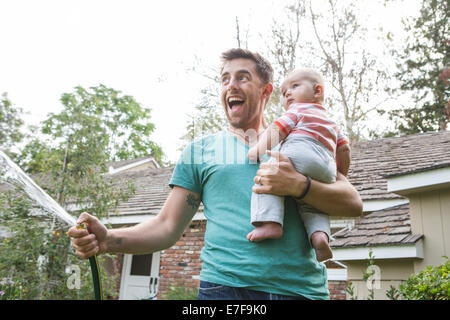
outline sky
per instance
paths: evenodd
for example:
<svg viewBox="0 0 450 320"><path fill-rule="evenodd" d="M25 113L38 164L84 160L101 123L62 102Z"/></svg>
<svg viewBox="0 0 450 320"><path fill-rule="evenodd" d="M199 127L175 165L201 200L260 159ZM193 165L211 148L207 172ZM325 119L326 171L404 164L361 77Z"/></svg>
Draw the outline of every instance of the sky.
<svg viewBox="0 0 450 320"><path fill-rule="evenodd" d="M284 0L229 0L225 1L209 0L172 1L102 0L56 0L0 0L0 37L1 41L0 60L0 94L6 92L14 105L25 109L25 123L39 125L50 112L57 113L63 109L59 100L63 92L71 92L78 85L86 88L103 84L132 96L145 107L150 108L152 121L156 127L151 139L161 145L167 160L175 162L179 155L180 137L184 134L186 126L203 89L210 81L192 69L202 66L216 68L220 65L219 56L223 51L236 46L236 16L243 28L249 28L252 32L249 39L250 49L261 48L261 36L269 30L272 17L283 18L283 6L292 1ZM398 31L401 26L401 16L417 10L417 0L399 0L387 10L381 5L382 1L364 0L367 5L367 18L373 22Z"/></svg>

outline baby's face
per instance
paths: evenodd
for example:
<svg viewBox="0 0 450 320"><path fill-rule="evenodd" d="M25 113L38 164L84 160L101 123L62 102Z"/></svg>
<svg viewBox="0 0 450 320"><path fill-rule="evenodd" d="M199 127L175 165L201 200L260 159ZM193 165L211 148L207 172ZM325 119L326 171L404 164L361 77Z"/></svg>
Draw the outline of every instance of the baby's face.
<svg viewBox="0 0 450 320"><path fill-rule="evenodd" d="M314 88L315 86L306 73L302 72L298 72L291 75L283 82L282 87L283 106L286 111L292 103L312 103L316 102L315 92Z"/></svg>

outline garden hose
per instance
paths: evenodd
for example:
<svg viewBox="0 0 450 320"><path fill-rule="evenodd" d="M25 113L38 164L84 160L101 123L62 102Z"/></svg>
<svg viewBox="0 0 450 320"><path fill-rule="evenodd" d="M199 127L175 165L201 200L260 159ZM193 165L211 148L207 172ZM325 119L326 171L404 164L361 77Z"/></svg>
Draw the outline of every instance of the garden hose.
<svg viewBox="0 0 450 320"><path fill-rule="evenodd" d="M102 290L101 279L100 270L97 257L95 254L94 256L90 257L89 260L92 275L94 291L94 296L95 300L103 300ZM87 229L87 227L85 224L81 224L76 226L78 227L76 228L83 229Z"/></svg>
<svg viewBox="0 0 450 320"><path fill-rule="evenodd" d="M101 280L100 271L98 263L97 256L95 255L89 258L89 259L91 270L93 281L94 290L94 294L95 300L103 300L102 291Z"/></svg>

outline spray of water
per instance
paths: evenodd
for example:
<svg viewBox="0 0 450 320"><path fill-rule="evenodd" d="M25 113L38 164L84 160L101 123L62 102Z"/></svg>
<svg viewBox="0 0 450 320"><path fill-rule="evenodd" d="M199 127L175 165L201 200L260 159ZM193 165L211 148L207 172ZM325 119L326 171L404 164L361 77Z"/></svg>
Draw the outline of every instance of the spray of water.
<svg viewBox="0 0 450 320"><path fill-rule="evenodd" d="M0 149L0 171L5 179L8 181L13 181L19 184L31 199L35 201L42 209L55 216L70 226L76 225L76 219L69 214L53 199L44 191L26 174L4 153Z"/></svg>

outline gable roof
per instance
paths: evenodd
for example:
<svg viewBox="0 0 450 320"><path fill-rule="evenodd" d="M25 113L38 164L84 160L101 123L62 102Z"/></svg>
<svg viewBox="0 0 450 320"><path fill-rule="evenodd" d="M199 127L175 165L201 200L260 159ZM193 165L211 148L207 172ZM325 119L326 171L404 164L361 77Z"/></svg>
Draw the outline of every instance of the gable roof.
<svg viewBox="0 0 450 320"><path fill-rule="evenodd" d="M363 200L374 200L401 199L401 196L387 192L387 182L386 178L401 175L446 167L450 167L450 130L440 132L431 132L399 137L388 138L358 143L352 146L352 163L349 173L349 180L359 192ZM409 212L409 203L371 212L365 216L351 229L345 229L333 234L334 240L329 243L332 248L368 247L391 245L404 245L416 243L423 235L411 233L411 224Z"/></svg>
<svg viewBox="0 0 450 320"><path fill-rule="evenodd" d="M115 174L113 177L119 181L133 181L135 189L135 194L129 198L127 202L121 202L115 211L110 213L111 217L118 214L123 215L136 215L140 214L145 215L154 215L158 214L169 194L171 190L168 184L172 175L173 167L164 167L166 168L149 169L137 171L127 171Z"/></svg>
<svg viewBox="0 0 450 320"><path fill-rule="evenodd" d="M334 239L330 244L331 248L368 247L390 245L404 245L414 243L423 237L423 235L415 235L411 234L411 222L409 212L409 204L405 204L372 212L359 221L352 230L344 229L332 235Z"/></svg>
<svg viewBox="0 0 450 320"><path fill-rule="evenodd" d="M446 167L450 167L450 131L443 131L439 132L431 132L399 137L395 137L357 143L352 145L352 160L348 176L350 181L357 190L363 200L373 200L404 199L401 196L387 192L387 184L386 177L428 170L436 168Z"/></svg>
<svg viewBox="0 0 450 320"><path fill-rule="evenodd" d="M113 169L117 169L134 163L139 162L143 160L150 159L155 159L151 156L144 156L146 157L142 157L128 160L122 160L105 163L107 168L112 167Z"/></svg>

